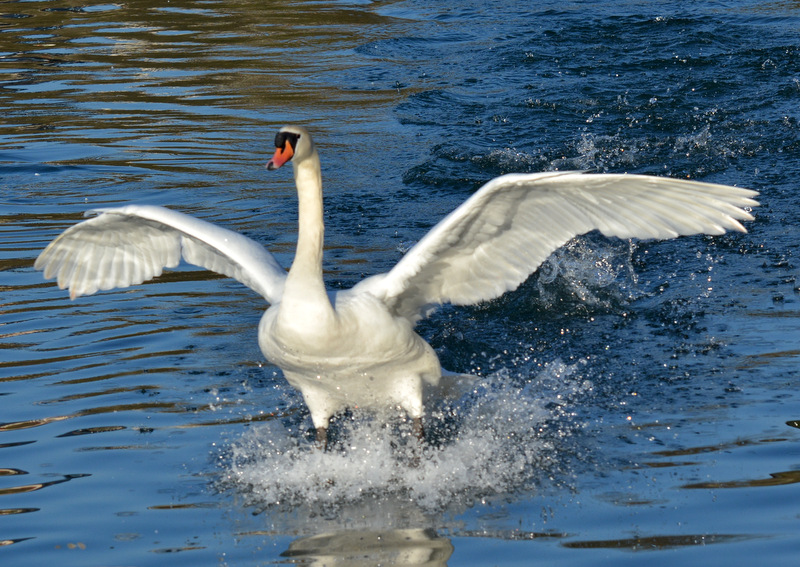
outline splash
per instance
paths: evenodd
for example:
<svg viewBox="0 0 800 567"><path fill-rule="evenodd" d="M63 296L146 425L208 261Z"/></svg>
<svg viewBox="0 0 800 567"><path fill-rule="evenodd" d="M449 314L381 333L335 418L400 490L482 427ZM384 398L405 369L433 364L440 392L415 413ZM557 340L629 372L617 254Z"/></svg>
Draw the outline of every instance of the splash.
<svg viewBox="0 0 800 567"><path fill-rule="evenodd" d="M384 420L368 416L351 416L340 422L333 448L321 452L294 426L276 421L252 429L231 446L222 484L242 494L249 505L261 508L308 506L320 510L391 498L431 512L455 506L463 508L485 499L533 487L542 474L558 464L560 448L582 426L572 408L593 390L592 383L581 376L586 361L571 364L556 361L543 366L531 376L516 375L506 370L481 379L465 395L454 401L440 400L434 404L427 425L428 442L423 448L410 433L410 427L402 422L387 426Z"/></svg>
<svg viewBox="0 0 800 567"><path fill-rule="evenodd" d="M575 145L576 156L559 161L553 164L561 168L575 169L583 171L610 172L616 170L627 170L638 165L639 160L638 156L641 150L647 148L648 142L641 140L624 137L619 134L609 135L599 135L587 133L583 133Z"/></svg>
<svg viewBox="0 0 800 567"><path fill-rule="evenodd" d="M638 277L634 269L633 260L636 244L628 240L608 240L596 234L575 238L552 254L538 269L535 281L538 293L538 301L544 311L552 309L558 304L572 302L582 307L608 309L627 304L643 294L638 285Z"/></svg>

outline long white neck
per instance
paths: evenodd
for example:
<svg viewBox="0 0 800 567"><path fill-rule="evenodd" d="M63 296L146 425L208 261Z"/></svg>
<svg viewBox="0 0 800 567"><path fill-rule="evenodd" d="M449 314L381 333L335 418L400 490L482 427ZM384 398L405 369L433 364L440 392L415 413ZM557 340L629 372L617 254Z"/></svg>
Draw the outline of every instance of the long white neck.
<svg viewBox="0 0 800 567"><path fill-rule="evenodd" d="M331 321L334 313L324 285L322 269L324 234L322 188L320 166L318 155L315 150L312 155L294 165L294 176L298 194L298 236L296 254L287 278L281 303L281 310L287 318L293 317L293 324L308 325L325 325Z"/></svg>

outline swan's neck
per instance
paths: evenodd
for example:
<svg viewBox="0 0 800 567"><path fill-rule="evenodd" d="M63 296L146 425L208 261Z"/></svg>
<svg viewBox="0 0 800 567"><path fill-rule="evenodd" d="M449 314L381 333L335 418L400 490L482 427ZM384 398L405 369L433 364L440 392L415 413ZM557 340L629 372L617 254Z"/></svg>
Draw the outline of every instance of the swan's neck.
<svg viewBox="0 0 800 567"><path fill-rule="evenodd" d="M324 285L322 267L324 235L322 189L319 159L315 151L312 156L295 165L294 175L298 193L298 236L296 254L286 280L281 309L286 316L294 319L293 324L308 325L324 325L332 320L333 310Z"/></svg>

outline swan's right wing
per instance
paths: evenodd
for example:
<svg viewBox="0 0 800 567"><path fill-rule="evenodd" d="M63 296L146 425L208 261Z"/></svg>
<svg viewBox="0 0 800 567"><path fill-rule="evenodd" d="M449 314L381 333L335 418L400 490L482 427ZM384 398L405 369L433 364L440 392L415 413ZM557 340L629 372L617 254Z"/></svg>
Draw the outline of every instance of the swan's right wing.
<svg viewBox="0 0 800 567"><path fill-rule="evenodd" d="M721 234L728 230L745 231L739 221L753 218L744 208L759 205L753 198L757 192L733 187L683 180L638 175L586 174L575 172L548 172L535 174L509 174L491 180L437 225L406 254L391 271L366 280L352 290L370 293L381 299L394 314L415 321L424 316L435 306L446 302L465 305L491 299L516 288L554 251L575 236L596 230L607 236L625 238L664 239L693 234Z"/></svg>
<svg viewBox="0 0 800 567"><path fill-rule="evenodd" d="M99 215L69 228L46 247L33 265L48 279L55 277L60 288L69 288L71 298L113 288L135 285L160 275L164 268L176 267L182 258L187 262L236 279L261 295L271 303L279 301L282 295L286 272L263 246L245 236L173 210L155 206L131 205L119 208L97 209L86 213Z"/></svg>

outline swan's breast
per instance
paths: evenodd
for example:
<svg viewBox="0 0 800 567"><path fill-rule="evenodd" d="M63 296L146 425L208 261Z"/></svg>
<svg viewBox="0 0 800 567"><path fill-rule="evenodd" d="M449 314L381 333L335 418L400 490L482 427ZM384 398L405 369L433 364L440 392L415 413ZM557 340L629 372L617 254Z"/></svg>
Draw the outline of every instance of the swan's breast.
<svg viewBox="0 0 800 567"><path fill-rule="evenodd" d="M427 381L437 381L440 370L438 358L433 350L413 329L408 320L393 317L379 300L368 294L338 294L335 300L336 323L332 326L285 327L279 316L280 303L269 308L262 317L259 327L259 344L265 357L286 372L298 373L329 380L364 380L364 375L377 376L408 375L424 376Z"/></svg>

